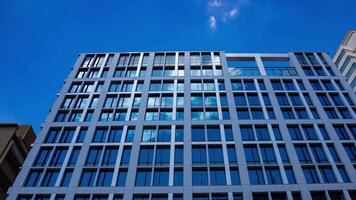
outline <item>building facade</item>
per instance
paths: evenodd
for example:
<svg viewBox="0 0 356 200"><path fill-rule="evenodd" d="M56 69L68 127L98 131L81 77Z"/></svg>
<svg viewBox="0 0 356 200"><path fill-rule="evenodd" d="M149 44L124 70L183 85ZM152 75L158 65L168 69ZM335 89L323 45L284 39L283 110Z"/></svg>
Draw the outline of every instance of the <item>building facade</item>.
<svg viewBox="0 0 356 200"><path fill-rule="evenodd" d="M216 52L160 52L138 53L108 53L80 54L56 100L30 153L15 183L9 193L9 199L28 200L121 200L192 200L287 199L291 200L328 199L356 199L356 136L355 93L326 53L251 54Z"/></svg>
<svg viewBox="0 0 356 200"><path fill-rule="evenodd" d="M355 91L356 89L356 37L356 30L349 30L340 45L339 48L334 56L333 60L341 72L346 78L347 81Z"/></svg>
<svg viewBox="0 0 356 200"><path fill-rule="evenodd" d="M31 148L31 144L35 141L36 136L31 126L27 125L9 124L0 124L0 186L0 198L1 200L5 199L7 191L12 184L15 180L25 159Z"/></svg>

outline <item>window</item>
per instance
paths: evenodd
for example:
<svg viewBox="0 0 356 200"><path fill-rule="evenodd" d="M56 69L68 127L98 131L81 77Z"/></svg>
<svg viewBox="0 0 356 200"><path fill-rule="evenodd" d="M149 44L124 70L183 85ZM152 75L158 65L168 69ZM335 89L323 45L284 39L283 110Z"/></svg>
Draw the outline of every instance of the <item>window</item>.
<svg viewBox="0 0 356 200"><path fill-rule="evenodd" d="M247 90L256 90L256 88L253 80L245 80L244 83L244 89Z"/></svg>
<svg viewBox="0 0 356 200"><path fill-rule="evenodd" d="M133 88L132 89L133 83L124 82L122 85L121 92L131 92Z"/></svg>
<svg viewBox="0 0 356 200"><path fill-rule="evenodd" d="M193 168L192 175L192 182L193 186L206 185L208 185L208 174L207 170L201 169L198 170L194 169Z"/></svg>
<svg viewBox="0 0 356 200"><path fill-rule="evenodd" d="M122 155L121 162L121 166L126 165L128 165L130 160L131 150L131 148L124 148Z"/></svg>
<svg viewBox="0 0 356 200"><path fill-rule="evenodd" d="M205 141L205 131L204 127L193 127L192 130L192 141Z"/></svg>
<svg viewBox="0 0 356 200"><path fill-rule="evenodd" d="M336 109L330 108L326 108L328 109L324 109L329 119L339 119L339 118L335 110Z"/></svg>
<svg viewBox="0 0 356 200"><path fill-rule="evenodd" d="M60 137L58 142L61 143L69 143L71 142L74 135L75 130L71 129L64 129L64 130L61 135L61 137Z"/></svg>
<svg viewBox="0 0 356 200"><path fill-rule="evenodd" d="M332 144L329 144L328 147L328 149L332 157L335 162L340 162L340 159L336 151L336 150Z"/></svg>
<svg viewBox="0 0 356 200"><path fill-rule="evenodd" d="M259 156L258 153L257 147L251 146L246 146L248 147L244 147L245 156L246 158L246 162L249 164L259 164L260 162Z"/></svg>
<svg viewBox="0 0 356 200"><path fill-rule="evenodd" d="M94 59L93 60L94 56L92 55L87 55L85 58L81 67L85 67L83 68L89 67L89 66L92 62Z"/></svg>
<svg viewBox="0 0 356 200"><path fill-rule="evenodd" d="M317 94L317 96L320 102L323 106L330 106L331 104L329 100L328 99L327 95L325 94Z"/></svg>
<svg viewBox="0 0 356 200"><path fill-rule="evenodd" d="M306 146L296 146L295 148L298 158L301 163L311 163L311 159Z"/></svg>
<svg viewBox="0 0 356 200"><path fill-rule="evenodd" d="M116 186L122 187L120 186L125 186L126 183L127 171L128 170L120 169L118 175Z"/></svg>
<svg viewBox="0 0 356 200"><path fill-rule="evenodd" d="M289 99L290 97L291 102L293 105L294 106L302 106L303 104L301 99L298 94L289 94Z"/></svg>
<svg viewBox="0 0 356 200"><path fill-rule="evenodd" d="M41 148L37 156L36 160L34 164L34 166L45 166L47 163L52 152L52 149L50 148Z"/></svg>
<svg viewBox="0 0 356 200"><path fill-rule="evenodd" d="M170 155L170 149L165 147L166 148L159 148L156 150L156 154L155 163L157 165L169 165Z"/></svg>
<svg viewBox="0 0 356 200"><path fill-rule="evenodd" d="M224 164L224 160L222 148L220 147L210 147L208 148L209 156L209 164L211 165Z"/></svg>
<svg viewBox="0 0 356 200"><path fill-rule="evenodd" d="M288 100L285 94L276 94L277 100L280 106L288 106L289 104Z"/></svg>
<svg viewBox="0 0 356 200"><path fill-rule="evenodd" d="M340 175L341 175L343 182L347 183L351 181L350 180L344 167L343 166L339 166L337 167Z"/></svg>
<svg viewBox="0 0 356 200"><path fill-rule="evenodd" d="M268 94L263 94L262 96L265 106L271 106L271 104Z"/></svg>
<svg viewBox="0 0 356 200"><path fill-rule="evenodd" d="M272 128L273 133L275 138L277 141L281 141L283 139L279 128L278 125L273 125Z"/></svg>
<svg viewBox="0 0 356 200"><path fill-rule="evenodd" d="M52 156L52 158L49 164L49 166L60 166L62 165L64 161L68 150L66 149L68 148L57 148L54 152Z"/></svg>
<svg viewBox="0 0 356 200"><path fill-rule="evenodd" d="M210 176L211 182L210 180L211 185L226 185L225 175L225 171L222 169L211 169L210 172Z"/></svg>
<svg viewBox="0 0 356 200"><path fill-rule="evenodd" d="M176 186L182 186L183 184L183 170L182 170L175 169L174 172L174 181L173 185Z"/></svg>
<svg viewBox="0 0 356 200"><path fill-rule="evenodd" d="M354 145L352 144L344 144L344 148L351 161L355 163L356 161L356 149Z"/></svg>
<svg viewBox="0 0 356 200"><path fill-rule="evenodd" d="M303 138L299 128L296 126L289 126L288 129L290 135L292 140L303 140Z"/></svg>
<svg viewBox="0 0 356 200"><path fill-rule="evenodd" d="M68 166L75 166L79 156L81 148L80 150L80 147L75 147L74 149L73 147L72 153L68 162Z"/></svg>
<svg viewBox="0 0 356 200"><path fill-rule="evenodd" d="M111 186L111 183L113 174L113 170L101 170L98 175L97 182L97 184L96 185L100 187L107 187Z"/></svg>
<svg viewBox="0 0 356 200"><path fill-rule="evenodd" d="M241 137L243 141L254 141L255 139L255 138L252 127L240 127Z"/></svg>
<svg viewBox="0 0 356 200"><path fill-rule="evenodd" d="M159 120L165 121L169 121L172 120L172 112L166 111L161 111L159 114Z"/></svg>
<svg viewBox="0 0 356 200"><path fill-rule="evenodd" d="M63 177L64 178L62 178L60 186L63 187L68 187L70 182L71 176L72 178L73 170L69 169L68 169L64 172Z"/></svg>
<svg viewBox="0 0 356 200"><path fill-rule="evenodd" d="M328 134L326 130L324 125L318 125L318 127L324 140L329 140L330 139Z"/></svg>
<svg viewBox="0 0 356 200"><path fill-rule="evenodd" d="M265 184L264 178L263 175L262 169L256 168L250 168L252 169L248 169L249 179L251 184L254 185L258 185Z"/></svg>
<svg viewBox="0 0 356 200"><path fill-rule="evenodd" d="M283 90L283 87L281 83L279 82L281 81L275 80L271 80L271 82L273 90Z"/></svg>
<svg viewBox="0 0 356 200"><path fill-rule="evenodd" d="M319 168L320 174L322 178L325 183L335 183L337 182L332 169L330 168L332 167L321 167Z"/></svg>
<svg viewBox="0 0 356 200"><path fill-rule="evenodd" d="M183 148L181 147L177 147L175 148L174 161L175 165L183 164L183 159L184 155L183 152Z"/></svg>
<svg viewBox="0 0 356 200"><path fill-rule="evenodd" d="M43 178L42 182L41 187L54 187L57 179L58 178L59 170L47 170L47 171Z"/></svg>
<svg viewBox="0 0 356 200"><path fill-rule="evenodd" d="M258 97L257 94L248 94L247 97L248 101L250 106L260 106L260 102Z"/></svg>
<svg viewBox="0 0 356 200"><path fill-rule="evenodd" d="M29 174L25 183L25 187L36 187L38 184L42 174L43 170L31 170L29 173Z"/></svg>
<svg viewBox="0 0 356 200"><path fill-rule="evenodd" d="M140 150L139 159L139 165L151 165L153 160L153 153L154 153L153 149L149 148L143 148Z"/></svg>
<svg viewBox="0 0 356 200"><path fill-rule="evenodd" d="M154 129L149 128L145 128L143 131L142 142L154 142L156 139L157 135L157 131Z"/></svg>
<svg viewBox="0 0 356 200"><path fill-rule="evenodd" d="M84 187L90 187L94 186L94 182L96 174L96 171L92 170L83 170L83 171L79 185L79 186Z"/></svg>
<svg viewBox="0 0 356 200"><path fill-rule="evenodd" d="M315 129L311 126L302 126L303 131L305 136L307 140L317 140L318 138L316 134Z"/></svg>
<svg viewBox="0 0 356 200"><path fill-rule="evenodd" d="M272 108L267 108L267 112L269 120L270 119L276 119L276 116L275 116Z"/></svg>
<svg viewBox="0 0 356 200"><path fill-rule="evenodd" d="M175 142L183 142L184 134L184 130L183 128L179 128L177 127L175 131Z"/></svg>
<svg viewBox="0 0 356 200"><path fill-rule="evenodd" d="M267 180L268 184L282 184L282 181L280 173L278 168L274 169L274 168L270 169L266 169L265 172L266 172Z"/></svg>
<svg viewBox="0 0 356 200"><path fill-rule="evenodd" d="M343 126L335 125L334 124L334 129L340 140L348 140L350 139L349 135L348 135L346 130Z"/></svg>
<svg viewBox="0 0 356 200"><path fill-rule="evenodd" d="M91 148L90 149L87 157L86 164L88 166L95 166L99 165L99 162L101 158L102 150L99 146L99 148L97 147L93 147Z"/></svg>
<svg viewBox="0 0 356 200"><path fill-rule="evenodd" d="M108 131L107 128L100 128L96 130L94 134L93 142L96 143L105 142L105 139L106 141Z"/></svg>
<svg viewBox="0 0 356 200"><path fill-rule="evenodd" d="M205 194L194 194L193 196L193 200L209 200L209 195Z"/></svg>
<svg viewBox="0 0 356 200"><path fill-rule="evenodd" d="M151 171L145 170L140 170L142 169L138 170L136 176L136 180L135 185L138 186L150 186L151 175Z"/></svg>
<svg viewBox="0 0 356 200"><path fill-rule="evenodd" d="M83 143L87 132L87 128L81 128L78 134L76 141L78 143Z"/></svg>
<svg viewBox="0 0 356 200"><path fill-rule="evenodd" d="M156 170L154 173L153 181L153 185L156 186L168 186L169 173L168 170Z"/></svg>
<svg viewBox="0 0 356 200"><path fill-rule="evenodd" d="M231 169L230 170L231 184L234 185L238 185L242 184L240 182L240 178L238 169L233 168Z"/></svg>
<svg viewBox="0 0 356 200"><path fill-rule="evenodd" d="M305 87L302 81L303 80L297 80L297 83L300 89L301 90L305 90Z"/></svg>
<svg viewBox="0 0 356 200"><path fill-rule="evenodd" d="M267 164L275 163L277 162L276 159L273 148L272 146L261 146L261 149L260 147L262 158L264 163Z"/></svg>
<svg viewBox="0 0 356 200"><path fill-rule="evenodd" d="M285 164L290 162L289 159L289 157L286 149L285 146L280 146L282 145L278 146L278 148L281 158L282 162L285 163Z"/></svg>
<svg viewBox="0 0 356 200"><path fill-rule="evenodd" d="M101 114L99 121L112 121L113 117L113 113L110 111L103 111Z"/></svg>
<svg viewBox="0 0 356 200"><path fill-rule="evenodd" d="M125 142L133 142L134 135L135 131L134 128L128 128L127 133L126 131L126 135Z"/></svg>
<svg viewBox="0 0 356 200"><path fill-rule="evenodd" d="M344 104L340 96L338 95L340 94L329 94L332 101L333 101L334 105L339 106L343 106Z"/></svg>
<svg viewBox="0 0 356 200"><path fill-rule="evenodd" d="M160 128L158 131L157 137L157 141L160 142L169 142L171 139L171 129L165 128Z"/></svg>
<svg viewBox="0 0 356 200"><path fill-rule="evenodd" d="M220 128L218 127L208 127L207 130L207 137L208 141L221 141L220 132Z"/></svg>
<svg viewBox="0 0 356 200"><path fill-rule="evenodd" d="M104 152L102 163L102 166L115 166L116 161L118 153L118 149L113 147L107 147Z"/></svg>
<svg viewBox="0 0 356 200"><path fill-rule="evenodd" d="M233 135L232 128L230 127L226 127L228 126L224 127L225 136L225 140L228 141L233 141Z"/></svg>
<svg viewBox="0 0 356 200"><path fill-rule="evenodd" d="M74 103L74 99L76 98L73 97L66 97L62 105L62 108L71 108L72 107Z"/></svg>
<svg viewBox="0 0 356 200"><path fill-rule="evenodd" d="M302 108L297 108L299 109L295 109L296 114L299 120L300 119L309 119L309 116L307 112L306 113L306 109Z"/></svg>
<svg viewBox="0 0 356 200"><path fill-rule="evenodd" d="M237 164L237 160L235 148L232 146L233 147L229 147L228 146L227 151L228 156L229 164Z"/></svg>
<svg viewBox="0 0 356 200"><path fill-rule="evenodd" d="M194 106L203 106L203 99L202 95L192 95L191 98L191 105Z"/></svg>
<svg viewBox="0 0 356 200"><path fill-rule="evenodd" d="M250 119L249 113L248 109L237 109L237 113L238 119L242 120L246 119Z"/></svg>
<svg viewBox="0 0 356 200"><path fill-rule="evenodd" d="M302 169L304 170L303 171L305 179L308 184L319 183L320 183L318 176L317 177L317 173L315 169L316 168L307 167Z"/></svg>
<svg viewBox="0 0 356 200"><path fill-rule="evenodd" d="M121 141L122 133L122 129L118 128L112 128L109 133L108 140L108 142L119 142Z"/></svg>
<svg viewBox="0 0 356 200"><path fill-rule="evenodd" d="M193 147L192 150L192 163L195 164L206 164L207 162L206 151L205 147Z"/></svg>
<svg viewBox="0 0 356 200"><path fill-rule="evenodd" d="M321 145L311 145L311 150L313 154L315 161L319 163L327 163L328 161L325 154L323 149Z"/></svg>
<svg viewBox="0 0 356 200"><path fill-rule="evenodd" d="M259 109L255 108L257 109L251 109L251 115L253 119L264 119L264 114L262 110L263 109Z"/></svg>
<svg viewBox="0 0 356 200"><path fill-rule="evenodd" d="M296 184L296 182L293 170L290 166L290 168L285 168L285 171L287 179L289 184Z"/></svg>
<svg viewBox="0 0 356 200"><path fill-rule="evenodd" d="M269 141L270 139L270 137L267 127L256 127L255 129L256 131L257 139L261 141Z"/></svg>
<svg viewBox="0 0 356 200"><path fill-rule="evenodd" d="M60 129L50 129L48 133L47 134L45 141L45 143L55 143L57 140L60 133Z"/></svg>
<svg viewBox="0 0 356 200"><path fill-rule="evenodd" d="M238 93L240 94L236 94L234 95L235 105L238 106L245 106L247 105L246 100L244 94L242 94Z"/></svg>

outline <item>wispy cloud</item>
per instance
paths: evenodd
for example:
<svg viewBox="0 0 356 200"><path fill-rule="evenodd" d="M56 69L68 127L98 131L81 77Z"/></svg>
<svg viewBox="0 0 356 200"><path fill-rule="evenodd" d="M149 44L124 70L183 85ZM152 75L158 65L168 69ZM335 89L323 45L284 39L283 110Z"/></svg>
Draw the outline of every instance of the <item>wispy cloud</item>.
<svg viewBox="0 0 356 200"><path fill-rule="evenodd" d="M209 21L209 27L214 30L217 28L216 24L216 20L215 16L210 16Z"/></svg>
<svg viewBox="0 0 356 200"><path fill-rule="evenodd" d="M207 7L207 12L209 16L209 26L212 30L216 30L218 26L218 22L220 21L227 22L237 17L238 17L241 8L247 4L249 0L208 0Z"/></svg>
<svg viewBox="0 0 356 200"><path fill-rule="evenodd" d="M208 2L209 7L213 7L212 8L216 7L220 7L222 4L222 0L212 0Z"/></svg>
<svg viewBox="0 0 356 200"><path fill-rule="evenodd" d="M238 14L238 9L236 8L232 8L234 9L230 10L229 15L231 17L233 17Z"/></svg>

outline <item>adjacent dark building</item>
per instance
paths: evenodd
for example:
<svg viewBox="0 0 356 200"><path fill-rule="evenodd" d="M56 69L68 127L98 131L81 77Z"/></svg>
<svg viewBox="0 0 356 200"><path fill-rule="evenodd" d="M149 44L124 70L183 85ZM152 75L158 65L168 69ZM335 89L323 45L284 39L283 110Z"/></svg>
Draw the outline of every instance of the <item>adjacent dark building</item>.
<svg viewBox="0 0 356 200"><path fill-rule="evenodd" d="M15 180L18 173L28 153L31 148L31 145L34 141L36 137L35 133L30 125L6 124L0 124L0 200L5 199L7 190L12 184Z"/></svg>

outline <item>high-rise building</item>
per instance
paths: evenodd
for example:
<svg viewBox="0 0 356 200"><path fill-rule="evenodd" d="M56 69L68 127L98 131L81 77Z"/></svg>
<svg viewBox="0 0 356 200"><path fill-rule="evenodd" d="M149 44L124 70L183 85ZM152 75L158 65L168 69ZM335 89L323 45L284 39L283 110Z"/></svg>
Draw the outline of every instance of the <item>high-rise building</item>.
<svg viewBox="0 0 356 200"><path fill-rule="evenodd" d="M21 166L25 160L26 157L31 148L31 144L35 141L36 136L31 126L29 125L7 124L0 124L0 200L4 200L8 189L14 182L19 171Z"/></svg>
<svg viewBox="0 0 356 200"><path fill-rule="evenodd" d="M30 153L9 194L9 199L28 200L120 200L202 200L279 199L299 200L320 199L356 199L356 113L356 95L327 54L323 53L253 54L215 52L102 53L80 54L56 100Z"/></svg>
<svg viewBox="0 0 356 200"><path fill-rule="evenodd" d="M339 48L334 56L333 60L341 72L346 78L347 81L355 91L356 89L356 37L356 30L349 30L340 45Z"/></svg>

